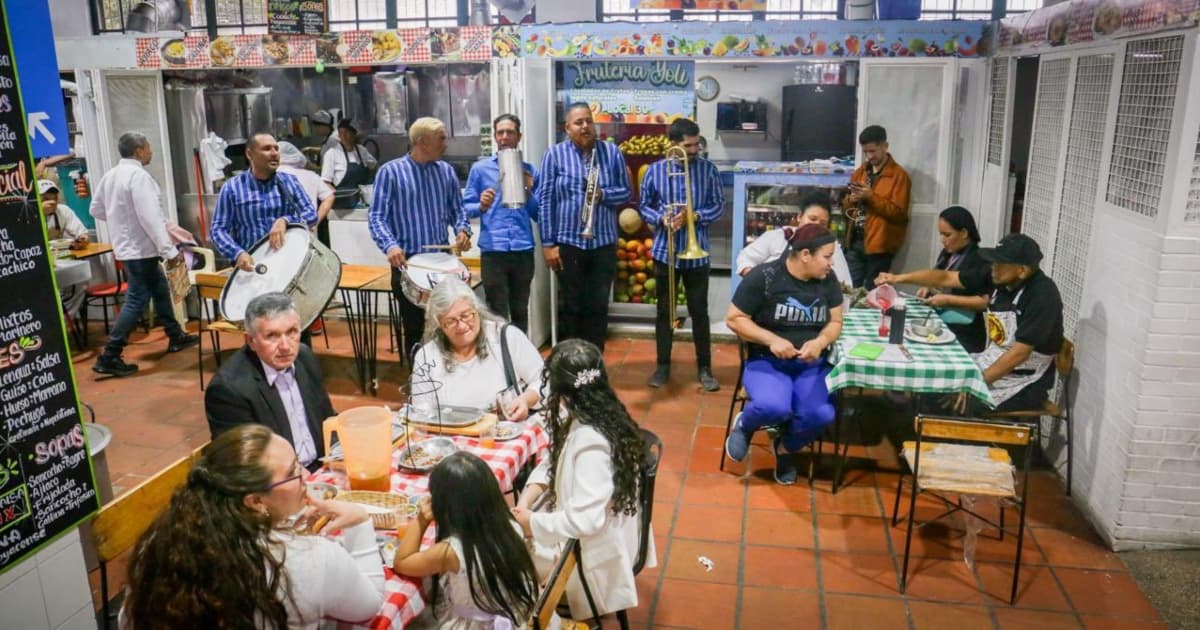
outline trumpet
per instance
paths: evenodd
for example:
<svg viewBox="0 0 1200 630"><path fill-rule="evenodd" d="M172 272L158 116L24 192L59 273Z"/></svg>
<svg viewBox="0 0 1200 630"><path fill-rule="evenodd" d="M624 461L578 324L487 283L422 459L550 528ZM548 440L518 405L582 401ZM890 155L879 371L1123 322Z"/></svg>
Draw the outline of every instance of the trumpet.
<svg viewBox="0 0 1200 630"><path fill-rule="evenodd" d="M668 290L671 308L675 303L676 288L675 273L676 260L693 260L707 257L709 253L700 247L696 231L688 157L686 150L678 146L674 146L665 151L667 194L663 197L668 200L664 203L664 219L666 231ZM675 230L671 225L679 212L684 212L687 224L687 241L683 251L676 253ZM671 181L682 179L683 199L678 199Z"/></svg>
<svg viewBox="0 0 1200 630"><path fill-rule="evenodd" d="M581 222L583 226L580 237L584 239L592 239L594 235L594 216L597 203L599 171L596 165L596 153L599 149L593 146L592 155L587 176L587 182L584 197L584 204L581 210Z"/></svg>

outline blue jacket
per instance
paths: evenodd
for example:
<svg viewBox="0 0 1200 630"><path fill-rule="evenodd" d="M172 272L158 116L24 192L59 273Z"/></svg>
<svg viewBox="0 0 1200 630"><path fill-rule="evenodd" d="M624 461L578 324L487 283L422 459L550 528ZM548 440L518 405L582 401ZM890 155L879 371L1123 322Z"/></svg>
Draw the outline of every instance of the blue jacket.
<svg viewBox="0 0 1200 630"><path fill-rule="evenodd" d="M523 162L524 170L534 176L534 183L523 208L511 209L503 207L499 182L500 176L497 156L479 159L471 168L463 195L463 203L469 218L481 217L481 232L477 244L483 252L507 252L532 250L535 246L532 223L538 217L537 188L538 171L529 163ZM490 187L495 193L495 197L487 212L481 212L480 199L482 192Z"/></svg>

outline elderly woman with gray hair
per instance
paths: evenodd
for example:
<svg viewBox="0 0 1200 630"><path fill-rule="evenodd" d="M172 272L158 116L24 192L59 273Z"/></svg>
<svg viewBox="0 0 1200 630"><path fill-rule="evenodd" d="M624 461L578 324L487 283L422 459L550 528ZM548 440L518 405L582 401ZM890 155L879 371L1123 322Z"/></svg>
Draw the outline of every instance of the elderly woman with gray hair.
<svg viewBox="0 0 1200 630"><path fill-rule="evenodd" d="M411 388L411 400L415 408L437 408L449 405L482 409L492 408L502 392L510 391L516 396L506 396L505 418L514 421L524 420L539 401L542 380L543 360L536 347L520 329L505 322L487 310L471 288L456 277L448 277L439 282L432 291L426 306L425 343L414 355ZM511 364L511 377L506 372L506 362ZM505 360L505 347L509 360Z"/></svg>

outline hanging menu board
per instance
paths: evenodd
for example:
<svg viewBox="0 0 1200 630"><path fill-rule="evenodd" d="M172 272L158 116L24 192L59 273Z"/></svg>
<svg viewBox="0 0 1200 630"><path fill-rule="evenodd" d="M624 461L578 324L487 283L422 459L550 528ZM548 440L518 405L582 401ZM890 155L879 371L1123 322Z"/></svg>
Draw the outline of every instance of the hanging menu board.
<svg viewBox="0 0 1200 630"><path fill-rule="evenodd" d="M267 12L268 32L272 34L305 35L318 36L326 32L327 4L325 0L267 0Z"/></svg>
<svg viewBox="0 0 1200 630"><path fill-rule="evenodd" d="M4 5L0 3L0 141L0 296L0 390L0 573L94 513L100 506L86 445L54 278L53 264L48 256L44 222L33 189L33 168Z"/></svg>

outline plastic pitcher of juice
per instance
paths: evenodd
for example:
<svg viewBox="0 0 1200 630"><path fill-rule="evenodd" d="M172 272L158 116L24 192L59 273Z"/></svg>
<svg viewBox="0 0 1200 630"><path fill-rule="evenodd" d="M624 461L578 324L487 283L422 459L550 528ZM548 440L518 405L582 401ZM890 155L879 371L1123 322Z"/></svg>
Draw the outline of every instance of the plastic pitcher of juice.
<svg viewBox="0 0 1200 630"><path fill-rule="evenodd" d="M391 431L392 413L384 406L364 406L345 411L325 421L323 428L326 452L329 452L332 431L336 431L343 450L347 475L352 490L368 490L386 492L390 491L391 459Z"/></svg>

